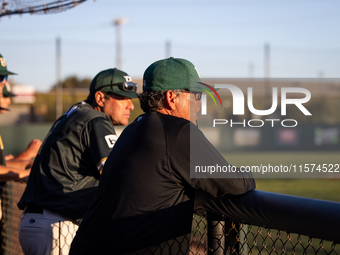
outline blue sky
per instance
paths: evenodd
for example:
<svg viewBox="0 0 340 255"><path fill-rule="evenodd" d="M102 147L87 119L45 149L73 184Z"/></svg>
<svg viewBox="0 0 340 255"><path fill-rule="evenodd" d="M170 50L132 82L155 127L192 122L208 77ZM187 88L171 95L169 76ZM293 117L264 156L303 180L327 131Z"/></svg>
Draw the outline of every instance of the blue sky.
<svg viewBox="0 0 340 255"><path fill-rule="evenodd" d="M108 0L88 0L77 7L57 14L39 15L16 15L2 17L0 23L0 53L6 58L9 70L17 72L18 76L12 76L10 80L23 84L34 85L38 91L47 91L56 81L56 38L61 37L61 48L62 78L72 75L91 78L104 69L116 67L116 39L115 28L112 23L114 19L124 17L129 21L121 27L122 39L122 69L135 78L141 78L145 69L154 61L167 57L165 46L168 40L171 44L171 56L185 58L193 62L202 77L264 77L264 44L270 44L270 77L301 77L315 78L321 76L328 78L340 78L340 1L332 0L287 0L283 1L269 0L211 0L175 0L169 1L143 0L126 0L122 1Z"/></svg>

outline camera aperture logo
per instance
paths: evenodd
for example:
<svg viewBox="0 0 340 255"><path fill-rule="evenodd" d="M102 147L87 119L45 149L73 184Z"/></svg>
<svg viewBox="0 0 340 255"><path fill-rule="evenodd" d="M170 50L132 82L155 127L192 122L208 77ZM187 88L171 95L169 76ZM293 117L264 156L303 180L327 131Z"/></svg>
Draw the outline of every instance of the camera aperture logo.
<svg viewBox="0 0 340 255"><path fill-rule="evenodd" d="M215 93L215 94L219 100L219 101L222 107L222 102L220 97L216 90L211 86L207 84L200 82L199 83L205 86ZM216 107L217 105L216 101L214 97L207 89L201 88L203 91L210 95L210 96L213 100L215 104ZM205 107L206 105L206 99L205 101Z"/></svg>
<svg viewBox="0 0 340 255"><path fill-rule="evenodd" d="M202 95L201 104L201 115L207 115L207 95L208 93L217 107L216 100L208 89L215 93L222 107L223 106L221 98L215 89L228 89L231 93L233 101L233 115L245 115L245 97L242 90L235 85L227 84L215 84L215 87L204 83L200 83L209 89L202 88L203 91L207 93ZM308 102L311 98L311 94L310 91L304 88L296 87L281 87L281 116L287 116L287 105L295 105L304 115L308 116L312 115L303 104ZM240 121L236 121L224 119L213 119L213 126L229 124L231 128L234 126L253 127L261 127L268 123L273 127L279 122L282 127L294 127L298 125L297 119L266 119L260 118L258 119L253 119ZM262 116L266 116L274 113L278 105L278 88L274 87L272 89L272 104L270 108L265 110L259 110L254 107L253 100L253 87L247 87L247 105L249 110L253 115ZM287 94L294 94L305 95L301 98L289 98Z"/></svg>

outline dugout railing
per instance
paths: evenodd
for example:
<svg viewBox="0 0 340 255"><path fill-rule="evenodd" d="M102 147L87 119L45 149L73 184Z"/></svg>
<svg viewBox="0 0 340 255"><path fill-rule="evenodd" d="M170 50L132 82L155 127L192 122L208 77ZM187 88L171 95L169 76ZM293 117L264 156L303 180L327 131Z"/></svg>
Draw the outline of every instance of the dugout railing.
<svg viewBox="0 0 340 255"><path fill-rule="evenodd" d="M196 193L196 209L200 215L195 214L193 218L191 241L185 238L179 238L173 242L166 242L151 250L147 249L139 254L186 254L186 243L189 241L189 255L281 255L285 254L302 255L340 255L340 203L315 199L304 198L254 190L242 196L209 199L205 193ZM210 212L205 209L210 208ZM201 206L203 210L198 207Z"/></svg>
<svg viewBox="0 0 340 255"><path fill-rule="evenodd" d="M317 255L315 254L333 255L340 254L340 203L285 195L260 191L252 191L243 196L232 198L216 199L207 206L211 208L215 205L222 207L223 218L215 214L207 213L206 217L194 215L192 233L192 239L190 245L190 254L212 254L216 255L229 254L259 254L263 255L276 254Z"/></svg>

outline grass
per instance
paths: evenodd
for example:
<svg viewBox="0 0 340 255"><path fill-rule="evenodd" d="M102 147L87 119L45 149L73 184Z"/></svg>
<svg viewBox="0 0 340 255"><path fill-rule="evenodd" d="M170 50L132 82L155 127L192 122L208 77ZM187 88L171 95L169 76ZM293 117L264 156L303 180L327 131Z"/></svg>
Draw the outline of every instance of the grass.
<svg viewBox="0 0 340 255"><path fill-rule="evenodd" d="M282 165L294 164L298 165L303 164L312 164L310 163L318 164L331 163L336 164L340 164L340 152L239 152L237 153L225 153L223 154L229 163L237 166L242 165L253 165L268 164L277 165L284 164Z"/></svg>
<svg viewBox="0 0 340 255"><path fill-rule="evenodd" d="M304 176L308 178L256 178L257 189L265 191L298 196L320 199L340 202L340 179L330 178L318 178L320 179L309 178L308 172ZM262 164L281 165L288 165L293 164L297 165L312 164L340 164L340 152L247 152L245 153L225 153L224 155L228 162L236 166L247 165L258 165ZM340 173L336 173L333 177L340 178Z"/></svg>
<svg viewBox="0 0 340 255"><path fill-rule="evenodd" d="M257 189L265 191L297 196L313 198L334 201L340 202L340 179L256 179Z"/></svg>

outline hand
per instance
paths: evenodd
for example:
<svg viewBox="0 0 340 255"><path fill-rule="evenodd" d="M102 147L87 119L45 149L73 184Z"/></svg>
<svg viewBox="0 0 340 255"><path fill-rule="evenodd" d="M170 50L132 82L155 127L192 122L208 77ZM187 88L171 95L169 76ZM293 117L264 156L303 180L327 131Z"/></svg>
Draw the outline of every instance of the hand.
<svg viewBox="0 0 340 255"><path fill-rule="evenodd" d="M33 140L32 140L26 149L17 156L16 155L15 159L20 160L31 160L29 159L35 158L39 150L42 143L39 139L35 139Z"/></svg>
<svg viewBox="0 0 340 255"><path fill-rule="evenodd" d="M27 183L28 181L28 180L30 173L31 169L27 169L22 171L21 172L19 175L20 181Z"/></svg>
<svg viewBox="0 0 340 255"><path fill-rule="evenodd" d="M39 150L41 145L42 145L42 141L38 139L33 139L29 145L28 146L26 150L28 151L26 152L29 152L32 157L31 158L35 157Z"/></svg>
<svg viewBox="0 0 340 255"><path fill-rule="evenodd" d="M35 160L28 160L26 164L26 165L25 169L28 170L26 169L31 169L33 165L34 161Z"/></svg>
<svg viewBox="0 0 340 255"><path fill-rule="evenodd" d="M14 159L14 156L12 154L8 154L10 155L7 155L4 157L6 162L7 161Z"/></svg>

